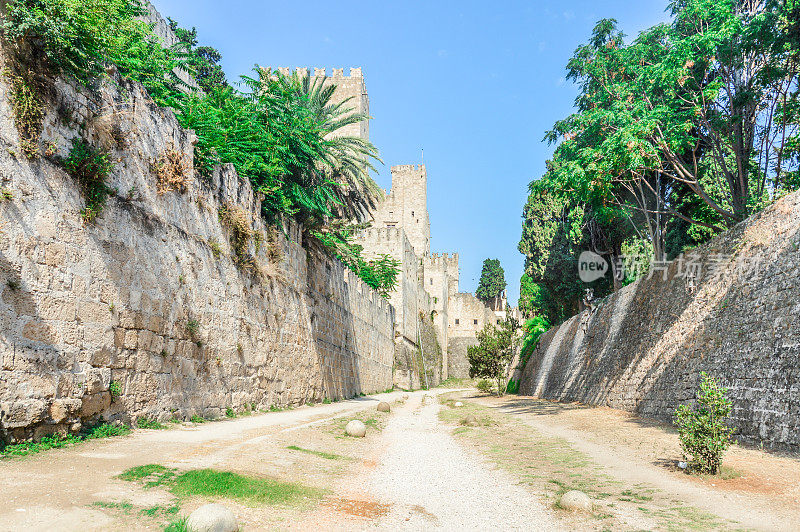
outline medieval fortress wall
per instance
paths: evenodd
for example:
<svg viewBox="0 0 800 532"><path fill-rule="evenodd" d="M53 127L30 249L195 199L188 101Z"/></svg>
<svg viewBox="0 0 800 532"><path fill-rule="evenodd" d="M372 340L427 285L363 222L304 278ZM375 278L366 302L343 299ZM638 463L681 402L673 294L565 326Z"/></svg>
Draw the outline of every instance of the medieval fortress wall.
<svg viewBox="0 0 800 532"><path fill-rule="evenodd" d="M733 408L730 421L741 441L794 450L800 449L800 345L797 332L800 326L800 194L794 192L719 237L691 252L685 262L674 261L666 271L661 270L626 287L604 300L596 310L583 312L544 334L523 371L519 393L551 399L609 406L668 421L679 404L693 400L703 370L728 388ZM700 273L699 281L683 274L689 271Z"/></svg>
<svg viewBox="0 0 800 532"><path fill-rule="evenodd" d="M4 77L0 82L0 186L13 197L0 202L0 437L10 441L76 430L101 416L106 419L218 417L227 409L264 408L384 390L391 387L395 349L395 311L391 305L337 261L320 252L303 248L300 228L291 225L282 232L262 224L259 200L246 180L239 177L230 165L218 169L211 179L200 178L192 169L194 134L180 128L171 111L156 108L140 86L121 79L109 80L93 93L58 81L53 99L48 101L40 157L28 160L21 152L9 100L9 87ZM77 181L65 173L58 161L68 155L73 140L81 135L110 149L115 165L108 184L114 189L101 216L93 223L84 223L79 215L84 203ZM257 239L250 240L247 251L255 258L253 267L238 266L230 244L231 230L218 216L220 207L240 209ZM158 194L154 169L157 160L171 150L189 166L187 191Z"/></svg>
<svg viewBox="0 0 800 532"><path fill-rule="evenodd" d="M459 293L459 279L458 254L431 254L430 218L427 203L427 168L421 164L391 165L391 188L380 203L367 215L371 226L355 239L362 246L368 259L385 253L400 261L402 265L397 288L390 296L390 301L396 310L396 328L395 385L405 388L433 385L447 377L468 378L467 347L476 343L475 334L486 323L497 318L485 305L471 294ZM342 69L333 69L330 74L326 68L296 68L294 72L301 77L311 76L325 84L333 83L337 86L333 99L337 102L345 101L356 112L369 113L369 101L361 68L352 67L347 77ZM357 136L369 141L368 121L362 121L336 133ZM480 323L479 327L458 327L457 323ZM287 68L277 68L283 75L291 75L293 71Z"/></svg>

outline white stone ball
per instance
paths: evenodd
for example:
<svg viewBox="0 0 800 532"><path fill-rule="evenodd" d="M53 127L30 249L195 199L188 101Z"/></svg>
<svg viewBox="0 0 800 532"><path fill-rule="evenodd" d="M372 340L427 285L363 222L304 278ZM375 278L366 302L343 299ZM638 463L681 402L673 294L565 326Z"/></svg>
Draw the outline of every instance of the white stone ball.
<svg viewBox="0 0 800 532"><path fill-rule="evenodd" d="M562 495L559 501L559 506L564 509L572 511L590 511L592 506L591 499L583 492L576 490L571 490Z"/></svg>
<svg viewBox="0 0 800 532"><path fill-rule="evenodd" d="M187 529L193 532L237 532L239 528L238 522L232 511L220 504L213 503L204 505L200 507L190 514L186 522Z"/></svg>
<svg viewBox="0 0 800 532"><path fill-rule="evenodd" d="M389 403L385 402L380 402L377 407L377 410L381 412L390 412L390 407Z"/></svg>
<svg viewBox="0 0 800 532"><path fill-rule="evenodd" d="M355 437L364 437L366 433L366 427L364 423L358 420L352 420L345 426L345 433L350 436Z"/></svg>
<svg viewBox="0 0 800 532"><path fill-rule="evenodd" d="M452 405L455 407L463 407L463 403L459 401L457 401Z"/></svg>

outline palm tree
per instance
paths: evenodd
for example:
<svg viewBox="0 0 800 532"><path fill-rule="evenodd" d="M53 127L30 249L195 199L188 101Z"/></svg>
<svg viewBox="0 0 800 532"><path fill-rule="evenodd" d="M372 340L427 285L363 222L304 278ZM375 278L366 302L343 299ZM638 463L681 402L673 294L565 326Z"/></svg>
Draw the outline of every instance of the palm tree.
<svg viewBox="0 0 800 532"><path fill-rule="evenodd" d="M291 89L308 108L319 130L324 137L322 158L315 167L305 169L298 184L307 193L315 193L320 197L307 199L311 201L328 200L335 204L334 212L336 218L363 223L370 211L383 196L383 192L371 178L370 171L376 171L372 161L382 162L376 147L370 142L362 138L338 133L346 126L359 123L370 118L367 114L355 111L350 104L351 97L339 102L332 101L337 86L326 82L326 77L299 76L295 73L288 77L278 73L278 80L287 88Z"/></svg>

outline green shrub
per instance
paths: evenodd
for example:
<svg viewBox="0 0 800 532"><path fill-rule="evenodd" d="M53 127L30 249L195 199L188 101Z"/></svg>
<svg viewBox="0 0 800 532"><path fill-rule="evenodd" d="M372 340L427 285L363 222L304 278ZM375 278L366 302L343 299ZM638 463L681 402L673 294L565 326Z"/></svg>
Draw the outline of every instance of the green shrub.
<svg viewBox="0 0 800 532"><path fill-rule="evenodd" d="M729 447L732 430L724 423L731 411L731 401L726 397L727 389L719 385L713 378L702 372L700 388L697 394L697 404L693 407L681 404L675 412L675 423L678 428L681 446L685 456L689 461L689 470L701 473L716 474L720 468L724 451Z"/></svg>
<svg viewBox="0 0 800 532"><path fill-rule="evenodd" d="M138 428L143 429L149 429L160 430L165 429L168 427L154 419L150 418L143 417L138 419L136 424Z"/></svg>
<svg viewBox="0 0 800 532"><path fill-rule="evenodd" d="M81 215L87 223L92 223L102 211L111 190L106 184L106 180L114 166L108 153L93 147L83 140L75 139L69 155L63 163L65 169L79 184L87 206L81 211Z"/></svg>
<svg viewBox="0 0 800 532"><path fill-rule="evenodd" d="M493 384L487 379L481 379L477 382L476 386L479 391L486 393L491 393L494 391Z"/></svg>

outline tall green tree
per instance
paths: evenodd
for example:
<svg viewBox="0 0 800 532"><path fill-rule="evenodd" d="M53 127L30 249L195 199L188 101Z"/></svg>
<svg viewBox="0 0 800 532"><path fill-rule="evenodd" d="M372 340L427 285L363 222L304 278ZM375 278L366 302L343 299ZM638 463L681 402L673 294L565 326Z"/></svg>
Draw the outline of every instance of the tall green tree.
<svg viewBox="0 0 800 532"><path fill-rule="evenodd" d="M476 292L476 297L486 303L501 295L507 286L504 276L504 271L500 263L499 259L487 259L484 260L481 275Z"/></svg>

